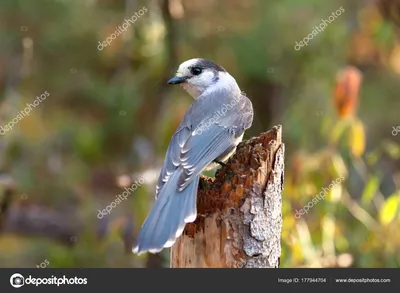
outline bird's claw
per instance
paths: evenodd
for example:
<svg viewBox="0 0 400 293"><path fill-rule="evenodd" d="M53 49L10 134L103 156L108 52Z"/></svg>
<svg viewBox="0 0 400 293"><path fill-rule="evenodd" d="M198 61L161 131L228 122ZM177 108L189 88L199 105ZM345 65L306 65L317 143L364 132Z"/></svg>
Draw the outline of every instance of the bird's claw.
<svg viewBox="0 0 400 293"><path fill-rule="evenodd" d="M216 163L217 163L223 167L227 166L226 165L226 164L220 161L216 160L213 161Z"/></svg>

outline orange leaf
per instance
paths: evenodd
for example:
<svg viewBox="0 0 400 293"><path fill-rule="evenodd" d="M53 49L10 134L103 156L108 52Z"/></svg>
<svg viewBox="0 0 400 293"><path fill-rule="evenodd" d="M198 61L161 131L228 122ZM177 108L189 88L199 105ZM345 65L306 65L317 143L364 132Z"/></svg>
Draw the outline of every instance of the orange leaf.
<svg viewBox="0 0 400 293"><path fill-rule="evenodd" d="M359 91L362 79L362 75L361 71L356 68L351 66L347 66L342 70L338 73L336 85L333 99L334 105L338 114L342 118L352 116L355 114L359 96Z"/></svg>

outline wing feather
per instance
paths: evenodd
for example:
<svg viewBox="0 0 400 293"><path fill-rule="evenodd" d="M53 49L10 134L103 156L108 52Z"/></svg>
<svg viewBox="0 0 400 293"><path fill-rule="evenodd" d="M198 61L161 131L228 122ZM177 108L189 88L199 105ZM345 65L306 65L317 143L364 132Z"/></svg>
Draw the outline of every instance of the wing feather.
<svg viewBox="0 0 400 293"><path fill-rule="evenodd" d="M223 115L216 116L220 109L230 103L232 105L232 98L225 92L215 93L214 97L206 96L200 96L190 107L177 131L173 136L169 145L165 158L164 164L161 170L156 188L156 200L160 190L178 168L182 168L177 188L180 192L192 182L194 178L198 175L214 160L235 143L236 139L250 126L253 119L253 111L250 100L243 96L238 99L235 99L236 103L234 107ZM210 112L210 99L214 100L213 101L214 106ZM198 131L201 127L202 131Z"/></svg>

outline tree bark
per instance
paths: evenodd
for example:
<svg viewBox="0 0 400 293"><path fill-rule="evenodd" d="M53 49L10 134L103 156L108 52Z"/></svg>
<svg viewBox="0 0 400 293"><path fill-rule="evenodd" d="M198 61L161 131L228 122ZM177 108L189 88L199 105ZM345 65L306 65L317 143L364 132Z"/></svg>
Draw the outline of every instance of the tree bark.
<svg viewBox="0 0 400 293"><path fill-rule="evenodd" d="M198 213L196 221L186 225L184 232L171 249L170 267L176 268L279 268L281 250L280 241L282 225L282 196L284 169L284 145L282 141L282 131L281 126L276 126L269 131L247 141L240 143L234 156L228 161L226 165L217 171L215 178L209 178L202 176L199 186L197 200L197 207Z"/></svg>

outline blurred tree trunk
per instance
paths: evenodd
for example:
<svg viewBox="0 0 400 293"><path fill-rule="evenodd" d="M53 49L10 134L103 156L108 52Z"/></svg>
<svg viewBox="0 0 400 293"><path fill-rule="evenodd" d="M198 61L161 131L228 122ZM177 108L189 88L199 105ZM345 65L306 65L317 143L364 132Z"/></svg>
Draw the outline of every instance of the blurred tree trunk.
<svg viewBox="0 0 400 293"><path fill-rule="evenodd" d="M11 205L12 197L15 192L16 186L16 185L14 181L10 176L6 175L0 175L0 231L1 233L4 228L5 224L10 205Z"/></svg>
<svg viewBox="0 0 400 293"><path fill-rule="evenodd" d="M177 268L199 267L204 268L274 268L279 267L281 249L280 242L282 223L282 215L281 211L282 201L281 193L283 185L284 163L284 146L282 138L281 125L259 136L243 142L238 146L236 154L231 158L225 166L218 170L215 178L202 178L200 182L197 201L198 216L194 223L187 224L182 235L171 249L171 268Z"/></svg>

